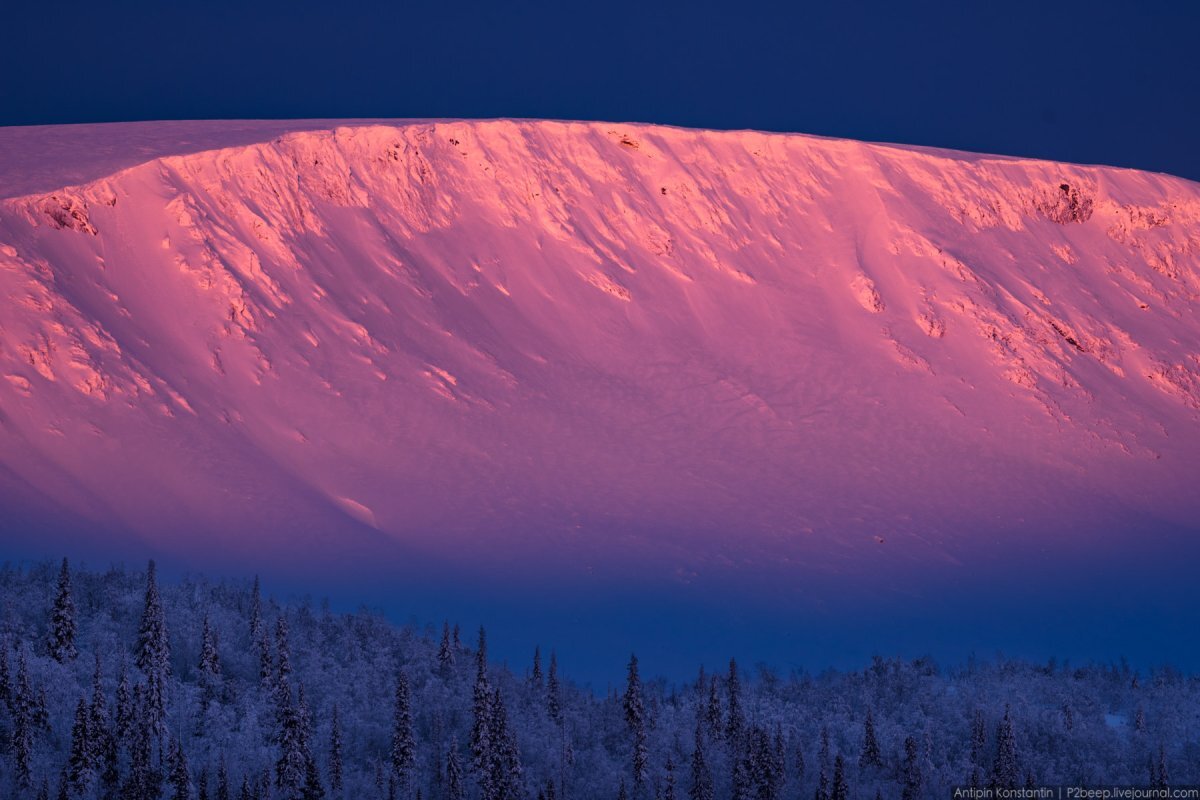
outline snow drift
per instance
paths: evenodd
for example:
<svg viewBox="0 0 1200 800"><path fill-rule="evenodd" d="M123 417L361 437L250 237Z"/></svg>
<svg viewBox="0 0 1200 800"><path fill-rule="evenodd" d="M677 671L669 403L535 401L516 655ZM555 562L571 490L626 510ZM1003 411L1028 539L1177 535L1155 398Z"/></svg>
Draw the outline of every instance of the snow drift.
<svg viewBox="0 0 1200 800"><path fill-rule="evenodd" d="M233 555L290 552L321 560L356 543L483 564L556 558L580 568L669 570L682 581L706 569L811 567L840 574L868 563L887 570L913 563L970 564L1036 546L1075 554L1161 526L1191 526L1200 510L1200 186L1165 175L798 136L594 123L482 121L369 124L265 124L175 123L49 129L43 138L0 129L6 198L0 205L0 497L5 540L32 542L45 531L132 532L160 547Z"/></svg>

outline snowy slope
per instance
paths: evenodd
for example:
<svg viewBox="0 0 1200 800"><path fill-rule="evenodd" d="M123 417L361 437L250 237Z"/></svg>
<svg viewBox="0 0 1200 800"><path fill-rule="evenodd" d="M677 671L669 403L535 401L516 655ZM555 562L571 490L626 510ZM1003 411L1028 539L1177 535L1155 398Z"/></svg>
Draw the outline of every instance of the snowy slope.
<svg viewBox="0 0 1200 800"><path fill-rule="evenodd" d="M22 129L0 130L5 198L0 205L0 479L6 540L32 540L44 529L131 531L162 548L251 555L299 539L308 558L322 559L354 542L487 564L535 555L585 568L669 570L682 579L714 567L807 565L832 572L928 563L969 564L1037 547L1068 553L1128 539L1157 524L1191 527L1200 509L1200 185L1163 175L787 135L589 123L486 121L279 128L210 123L143 123L123 153L120 126L96 126L106 148L72 162L61 142L87 145L88 128L68 132L41 156ZM49 189L50 180L85 175L84 185Z"/></svg>

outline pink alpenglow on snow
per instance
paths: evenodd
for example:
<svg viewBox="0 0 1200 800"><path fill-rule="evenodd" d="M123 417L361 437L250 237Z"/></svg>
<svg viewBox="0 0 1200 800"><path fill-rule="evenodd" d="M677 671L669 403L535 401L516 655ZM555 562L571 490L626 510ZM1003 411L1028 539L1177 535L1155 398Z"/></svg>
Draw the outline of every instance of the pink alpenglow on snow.
<svg viewBox="0 0 1200 800"><path fill-rule="evenodd" d="M150 123L0 132L0 489L5 540L36 553L45 534L190 556L336 571L369 551L380 565L418 557L465 568L687 584L720 573L736 584L914 586L913 577L995 568L1036 557L1079 566L1162 545L1162 531L1193 531L1200 511L1200 185L1166 175L792 135L688 130L643 125L499 120L380 123Z"/></svg>

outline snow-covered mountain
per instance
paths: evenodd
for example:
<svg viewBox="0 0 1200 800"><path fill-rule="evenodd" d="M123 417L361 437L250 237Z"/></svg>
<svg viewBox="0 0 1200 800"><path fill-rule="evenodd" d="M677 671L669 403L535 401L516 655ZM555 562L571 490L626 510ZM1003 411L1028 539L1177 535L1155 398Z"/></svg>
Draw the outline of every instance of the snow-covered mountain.
<svg viewBox="0 0 1200 800"><path fill-rule="evenodd" d="M640 125L533 121L427 121L398 123L176 123L0 130L0 499L4 540L32 543L46 531L131 532L162 548L238 557L289 550L317 560L359 545L487 565L537 558L579 569L668 571L682 581L710 569L851 571L976 563L1037 550L1082 554L1160 527L1192 527L1200 508L1200 185L1158 174L790 135L688 130Z"/></svg>

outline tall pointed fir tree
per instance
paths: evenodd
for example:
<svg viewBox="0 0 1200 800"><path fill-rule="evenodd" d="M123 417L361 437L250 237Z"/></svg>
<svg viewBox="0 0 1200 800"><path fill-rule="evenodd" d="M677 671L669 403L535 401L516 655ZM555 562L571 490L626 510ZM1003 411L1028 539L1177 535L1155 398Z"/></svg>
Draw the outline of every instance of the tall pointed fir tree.
<svg viewBox="0 0 1200 800"><path fill-rule="evenodd" d="M123 656L120 661L118 680L115 699L115 714L114 725L116 737L119 745L126 746L134 718L134 705L127 667Z"/></svg>
<svg viewBox="0 0 1200 800"><path fill-rule="evenodd" d="M260 581L258 575L255 575L252 587L250 601L249 618L250 642L258 642L263 631L263 624Z"/></svg>
<svg viewBox="0 0 1200 800"><path fill-rule="evenodd" d="M971 763L980 770L986 769L987 729L982 710L976 709L973 715L971 725L970 754Z"/></svg>
<svg viewBox="0 0 1200 800"><path fill-rule="evenodd" d="M218 764L215 795L214 800L232 800L228 770L224 754L222 753Z"/></svg>
<svg viewBox="0 0 1200 800"><path fill-rule="evenodd" d="M1015 789L1019 787L1020 773L1017 755L1016 741L1011 716L1011 707L1006 707L1005 713L997 728L996 743L996 752L990 780L993 789Z"/></svg>
<svg viewBox="0 0 1200 800"><path fill-rule="evenodd" d="M13 698L13 690L11 668L9 657L9 642L7 636L0 636L0 707L7 707L11 709Z"/></svg>
<svg viewBox="0 0 1200 800"><path fill-rule="evenodd" d="M139 631L137 665L146 678L146 693L147 709L156 732L160 731L165 717L167 682L170 676L170 651L165 614L156 580L156 563L152 559L148 565L144 608Z"/></svg>
<svg viewBox="0 0 1200 800"><path fill-rule="evenodd" d="M491 750L490 759L491 785L493 794L483 800L516 800L522 796L522 769L515 730L509 726L507 710L499 688L493 689L490 719Z"/></svg>
<svg viewBox="0 0 1200 800"><path fill-rule="evenodd" d="M202 771L197 780L197 787L196 800L210 800L209 793L209 784L207 771Z"/></svg>
<svg viewBox="0 0 1200 800"><path fill-rule="evenodd" d="M797 741L794 748L794 762L793 771L797 786L803 785L806 769L806 763L802 743Z"/></svg>
<svg viewBox="0 0 1200 800"><path fill-rule="evenodd" d="M307 755L305 767L305 776L301 794L301 800L323 800L325 792L316 759L311 754ZM418 789L418 799L420 794Z"/></svg>
<svg viewBox="0 0 1200 800"><path fill-rule="evenodd" d="M107 748L107 741L112 735L109 725L107 705L103 684L102 662L100 654L96 652L94 658L94 666L92 682L92 694L88 710L89 724L89 757L93 770L99 769L103 762Z"/></svg>
<svg viewBox="0 0 1200 800"><path fill-rule="evenodd" d="M831 766L829 758L830 754L830 741L827 727L823 726L820 731L818 754L818 786L816 796L817 800L829 800L829 770Z"/></svg>
<svg viewBox="0 0 1200 800"><path fill-rule="evenodd" d="M290 676L292 671L290 658L289 626L285 615L281 614L276 620L274 664L275 665L274 684L277 706L282 710L283 705L290 702Z"/></svg>
<svg viewBox="0 0 1200 800"><path fill-rule="evenodd" d="M101 789L100 796L101 800L118 800L120 792L120 763L117 739L113 731L107 730L103 738L103 750L100 765L100 783Z"/></svg>
<svg viewBox="0 0 1200 800"><path fill-rule="evenodd" d="M669 753L665 765L665 783L663 795L663 800L677 800L676 791L675 762Z"/></svg>
<svg viewBox="0 0 1200 800"><path fill-rule="evenodd" d="M344 770L343 760L341 723L339 706L335 703L332 710L329 747L329 783L332 796L336 799L340 797L343 790Z"/></svg>
<svg viewBox="0 0 1200 800"><path fill-rule="evenodd" d="M535 645L532 662L530 676L529 676L531 687L535 690L540 691L542 687L544 678L542 668L540 645Z"/></svg>
<svg viewBox="0 0 1200 800"><path fill-rule="evenodd" d="M154 741L156 737L157 725L148 691L141 683L134 687L132 699L133 712L128 735L128 765L121 791L121 800L159 800L161 793L162 775L156 765L154 757Z"/></svg>
<svg viewBox="0 0 1200 800"><path fill-rule="evenodd" d="M830 800L830 788L829 777L825 766L822 764L819 769L817 786L814 795L814 800Z"/></svg>
<svg viewBox="0 0 1200 800"><path fill-rule="evenodd" d="M470 740L473 767L477 774L477 778L482 782L487 780L489 763L493 743L491 733L492 696L487 673L487 654L486 631L481 627L479 633L479 640L476 656L476 676L473 691L473 721Z"/></svg>
<svg viewBox="0 0 1200 800"><path fill-rule="evenodd" d="M286 698L281 694L276 701L283 706L277 709L278 717L276 739L278 754L275 766L275 783L279 791L279 800L301 800L309 757L306 744L306 735L302 712L298 703L293 701L289 685L285 680Z"/></svg>
<svg viewBox="0 0 1200 800"><path fill-rule="evenodd" d="M839 753L835 758L832 790L830 796L831 800L849 800L849 790L845 772L845 764L843 756Z"/></svg>
<svg viewBox="0 0 1200 800"><path fill-rule="evenodd" d="M31 786L35 736L39 728L38 719L38 700L30 679L27 658L23 647L18 652L18 661L16 683L13 691L12 718L12 731L10 735L9 747L13 756L16 781L19 788L27 788Z"/></svg>
<svg viewBox="0 0 1200 800"><path fill-rule="evenodd" d="M919 800L922 795L924 783L924 776L922 770L918 742L912 735L905 738L903 747L904 751L901 775L902 789L901 800Z"/></svg>
<svg viewBox="0 0 1200 800"><path fill-rule="evenodd" d="M444 621L441 639L437 655L439 676L445 681L449 680L452 675L456 660L455 655L455 649L451 643L451 638L450 627L448 621Z"/></svg>
<svg viewBox="0 0 1200 800"><path fill-rule="evenodd" d="M623 708L627 727L631 736L633 786L635 795L639 794L646 782L648 775L648 753L646 729L645 709L636 653L631 655L627 671L627 685L623 700Z"/></svg>
<svg viewBox="0 0 1200 800"><path fill-rule="evenodd" d="M718 740L724 737L724 717L721 703L717 676L713 675L709 682L708 700L705 718L709 734L714 739Z"/></svg>
<svg viewBox="0 0 1200 800"><path fill-rule="evenodd" d="M273 638L267 626L264 624L260 626L260 632L255 642L258 649L259 673L260 685L264 693L268 696L274 696L275 687L275 667L273 653Z"/></svg>
<svg viewBox="0 0 1200 800"><path fill-rule="evenodd" d="M285 735L293 738L289 740L296 747L302 747L305 730L301 711L294 698L290 680L291 670L288 625L285 617L281 614L276 620L275 633L275 671L272 682L278 740L282 743ZM303 780L304 756L302 749L292 752L283 751L280 763L287 760L289 777L295 782L293 788L297 791Z"/></svg>
<svg viewBox="0 0 1200 800"><path fill-rule="evenodd" d="M1151 781L1153 788L1168 789L1170 785L1170 778L1165 753L1165 747L1161 742L1158 751L1158 755L1157 762L1152 770Z"/></svg>
<svg viewBox="0 0 1200 800"><path fill-rule="evenodd" d="M82 795L90 789L93 777L92 745L89 733L89 715L86 700L81 696L77 704L72 728L67 770L72 792L76 795Z"/></svg>
<svg viewBox="0 0 1200 800"><path fill-rule="evenodd" d="M188 761L180 743L176 738L170 737L168 757L169 781L171 789L171 795L170 800L192 800L192 785Z"/></svg>
<svg viewBox="0 0 1200 800"><path fill-rule="evenodd" d="M695 728L694 747L691 760L691 771L688 792L688 800L714 800L714 787L712 774L708 762L705 750L704 722L698 714Z"/></svg>
<svg viewBox="0 0 1200 800"><path fill-rule="evenodd" d="M452 737L446 758L444 786L445 790L444 800L465 800L466 794L466 789L463 771L458 751L458 744L456 739Z"/></svg>
<svg viewBox="0 0 1200 800"><path fill-rule="evenodd" d="M863 769L882 767L883 763L880 749L877 739L872 709L868 707L863 726L862 744L859 762L859 767Z"/></svg>
<svg viewBox="0 0 1200 800"><path fill-rule="evenodd" d="M201 650L198 665L198 680L202 694L202 707L207 707L220 693L222 670L219 654L217 636L210 623L209 617L205 615L203 622L201 642Z"/></svg>
<svg viewBox="0 0 1200 800"><path fill-rule="evenodd" d="M76 626L76 610L73 597L71 577L68 561L65 557L62 561L52 613L49 640L49 650L51 657L60 663L65 663L73 660L78 656L75 643L77 631Z"/></svg>
<svg viewBox="0 0 1200 800"><path fill-rule="evenodd" d="M548 675L546 685L546 706L548 714L553 721L562 723L562 704L561 689L558 672L556 653L553 649L550 655Z"/></svg>
<svg viewBox="0 0 1200 800"><path fill-rule="evenodd" d="M398 677L396 686L393 713L393 725L390 756L391 770L392 775L402 789L407 789L415 766L416 757L409 684L406 673L401 672Z"/></svg>
<svg viewBox="0 0 1200 800"><path fill-rule="evenodd" d="M736 753L736 749L740 744L740 739L745 722L741 705L741 688L738 667L735 659L730 659L728 678L727 679L728 715L725 733L729 740L732 751Z"/></svg>

